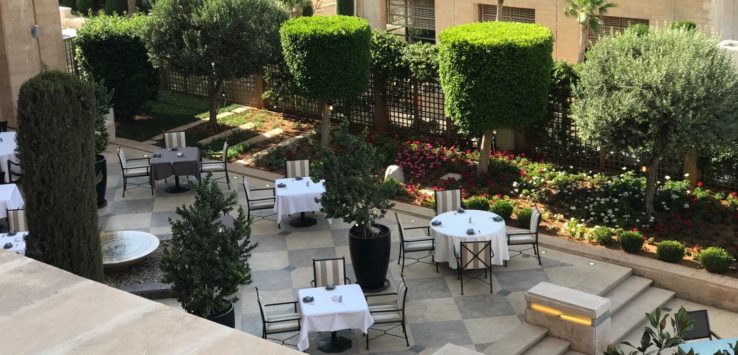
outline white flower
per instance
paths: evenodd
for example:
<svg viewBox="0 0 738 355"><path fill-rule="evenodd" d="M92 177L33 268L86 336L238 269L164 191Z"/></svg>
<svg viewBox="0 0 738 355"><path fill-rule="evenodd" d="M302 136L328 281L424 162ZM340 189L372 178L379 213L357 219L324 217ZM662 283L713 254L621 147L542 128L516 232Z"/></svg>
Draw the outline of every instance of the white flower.
<svg viewBox="0 0 738 355"><path fill-rule="evenodd" d="M576 206L572 206L569 208L573 211L576 210Z"/></svg>
<svg viewBox="0 0 738 355"><path fill-rule="evenodd" d="M664 178L667 180L670 180L670 176L666 175Z"/></svg>
<svg viewBox="0 0 738 355"><path fill-rule="evenodd" d="M512 186L515 187L519 186L518 185L518 182L516 181L514 182L513 182Z"/></svg>
<svg viewBox="0 0 738 355"><path fill-rule="evenodd" d="M686 178L690 176L690 174L689 173L685 173L684 176Z"/></svg>
<svg viewBox="0 0 738 355"><path fill-rule="evenodd" d="M690 207L688 203L685 203L684 206L685 210L686 209Z"/></svg>

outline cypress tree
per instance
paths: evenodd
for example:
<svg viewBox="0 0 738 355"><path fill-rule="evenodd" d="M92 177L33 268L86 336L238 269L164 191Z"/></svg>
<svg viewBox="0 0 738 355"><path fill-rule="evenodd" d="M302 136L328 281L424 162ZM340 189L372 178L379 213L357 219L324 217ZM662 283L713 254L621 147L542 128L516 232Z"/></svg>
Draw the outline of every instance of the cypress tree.
<svg viewBox="0 0 738 355"><path fill-rule="evenodd" d="M70 74L54 71L40 73L22 85L18 98L18 141L24 172L23 182L29 231L26 255L43 262L93 280L101 280L103 276L100 240L97 222L94 164L95 160L94 127L96 108L94 91L91 85Z"/></svg>

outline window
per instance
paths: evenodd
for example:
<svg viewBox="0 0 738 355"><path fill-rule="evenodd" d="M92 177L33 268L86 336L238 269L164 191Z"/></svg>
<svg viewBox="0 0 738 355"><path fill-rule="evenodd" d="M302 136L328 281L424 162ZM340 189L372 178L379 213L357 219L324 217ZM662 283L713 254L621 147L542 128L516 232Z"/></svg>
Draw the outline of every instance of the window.
<svg viewBox="0 0 738 355"><path fill-rule="evenodd" d="M603 25L596 31L590 31L589 37L590 43L595 43L600 37L624 32L623 31L632 25L641 24L649 25L649 20L632 18L604 16L602 18Z"/></svg>
<svg viewBox="0 0 738 355"><path fill-rule="evenodd" d="M409 42L416 42L421 41L426 42L435 43L435 13L434 0L387 0L388 7L387 16L387 29L395 33L404 37Z"/></svg>
<svg viewBox="0 0 738 355"><path fill-rule="evenodd" d="M535 9L521 8L503 6L501 16L501 21L529 23L535 23ZM480 21L495 21L497 12L497 5L490 5L480 4L479 7Z"/></svg>

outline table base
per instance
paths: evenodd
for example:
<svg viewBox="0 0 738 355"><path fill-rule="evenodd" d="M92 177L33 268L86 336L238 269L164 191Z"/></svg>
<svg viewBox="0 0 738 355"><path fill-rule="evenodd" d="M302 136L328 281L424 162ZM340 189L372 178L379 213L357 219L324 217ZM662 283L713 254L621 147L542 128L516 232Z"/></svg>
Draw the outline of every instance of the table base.
<svg viewBox="0 0 738 355"><path fill-rule="evenodd" d="M168 193L183 193L188 191L191 190L187 187L180 185L179 176L175 176L175 186L171 186L166 188L165 191Z"/></svg>
<svg viewBox="0 0 738 355"><path fill-rule="evenodd" d="M290 226L294 227L299 228L309 227L315 225L318 221L314 218L305 216L305 212L301 212L300 218L296 218L289 221Z"/></svg>
<svg viewBox="0 0 738 355"><path fill-rule="evenodd" d="M346 351L352 347L352 342L349 338L341 337L337 336L337 332L331 332L331 338L322 340L319 343L318 349L326 353L337 353Z"/></svg>

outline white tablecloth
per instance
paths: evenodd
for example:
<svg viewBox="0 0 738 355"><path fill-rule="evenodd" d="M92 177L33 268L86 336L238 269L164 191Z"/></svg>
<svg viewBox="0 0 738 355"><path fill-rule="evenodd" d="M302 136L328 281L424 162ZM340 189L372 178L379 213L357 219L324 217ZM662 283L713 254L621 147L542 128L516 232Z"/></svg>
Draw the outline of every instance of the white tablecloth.
<svg viewBox="0 0 738 355"><path fill-rule="evenodd" d="M299 351L303 351L309 347L309 332L324 331L337 331L345 329L359 329L365 334L374 321L369 311L367 302L361 289L357 284L335 286L334 290L328 291L323 288L317 288L299 289L298 294L302 317L301 322L301 329L297 346ZM312 296L315 300L309 304L305 304L302 300L304 296ZM334 301L333 296L342 296L342 302Z"/></svg>
<svg viewBox="0 0 738 355"><path fill-rule="evenodd" d="M458 250L461 241L483 241L490 240L493 252L492 263L498 265L502 265L504 261L510 259L506 235L505 221L495 222L492 218L497 215L490 212L475 210L465 210L463 214L453 211L444 213L434 217L432 221L438 220L442 222L440 226L431 226L435 241L435 252L434 257L437 262L448 262L450 268L456 269L457 265L454 253L454 244ZM475 231L473 235L467 234L467 230L471 228Z"/></svg>
<svg viewBox="0 0 738 355"><path fill-rule="evenodd" d="M0 135L0 165L1 169L4 173L6 182L9 181L8 164L8 160L15 158L15 151L17 146L16 139L16 132L2 132Z"/></svg>
<svg viewBox="0 0 738 355"><path fill-rule="evenodd" d="M19 190L16 184L5 184L0 186L0 218L7 218L7 209L19 209L24 207L24 202Z"/></svg>
<svg viewBox="0 0 738 355"><path fill-rule="evenodd" d="M277 223L281 223L282 216L301 212L320 211L321 205L316 200L326 191L322 181L315 183L308 176L300 180L292 178L275 179L275 193L276 199L274 209L277 214ZM282 183L286 185L282 188L278 187Z"/></svg>
<svg viewBox="0 0 738 355"><path fill-rule="evenodd" d="M0 247L3 250L15 253L21 255L25 255L26 247L26 243L24 238L29 232L19 232L12 236L5 233L0 233ZM9 249L5 249L5 245L9 243L13 246Z"/></svg>

